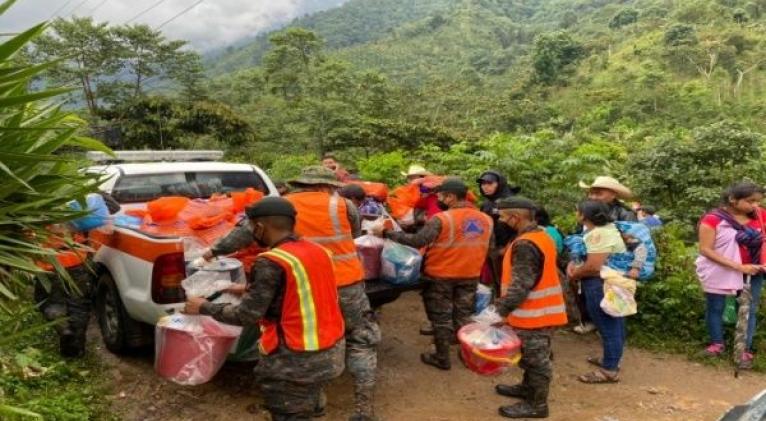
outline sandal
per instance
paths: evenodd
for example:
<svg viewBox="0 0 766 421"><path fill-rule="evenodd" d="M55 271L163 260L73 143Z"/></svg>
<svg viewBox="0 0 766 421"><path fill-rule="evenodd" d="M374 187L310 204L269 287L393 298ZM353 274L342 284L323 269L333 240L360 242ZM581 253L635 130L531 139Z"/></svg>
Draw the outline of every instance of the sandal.
<svg viewBox="0 0 766 421"><path fill-rule="evenodd" d="M585 360L590 364L593 365L599 368L601 368L603 367L601 358L593 356L589 357Z"/></svg>
<svg viewBox="0 0 766 421"><path fill-rule="evenodd" d="M589 373L579 376L578 379L580 382L588 384L600 384L619 383L619 374L610 374L603 369L599 369Z"/></svg>

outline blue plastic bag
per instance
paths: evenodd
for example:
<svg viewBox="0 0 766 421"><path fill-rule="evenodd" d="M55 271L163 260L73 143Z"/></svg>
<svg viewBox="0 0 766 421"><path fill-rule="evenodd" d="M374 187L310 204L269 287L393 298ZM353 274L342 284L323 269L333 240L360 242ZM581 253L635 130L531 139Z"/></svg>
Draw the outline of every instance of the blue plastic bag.
<svg viewBox="0 0 766 421"><path fill-rule="evenodd" d="M392 241L386 241L381 254L381 279L393 285L405 286L414 284L418 282L420 274L420 269L422 261L422 257L416 249L396 243Z"/></svg>
<svg viewBox="0 0 766 421"><path fill-rule="evenodd" d="M489 306L492 300L492 289L488 286L480 283L477 287L475 302L475 314L479 314Z"/></svg>
<svg viewBox="0 0 766 421"><path fill-rule="evenodd" d="M109 213L108 208L102 196L98 194L92 193L87 195L86 200L86 209L90 213L83 217L74 220L70 222L76 231L82 232L86 232L106 225L109 219ZM69 202L69 207L74 210L79 211L83 210L80 203L76 201Z"/></svg>

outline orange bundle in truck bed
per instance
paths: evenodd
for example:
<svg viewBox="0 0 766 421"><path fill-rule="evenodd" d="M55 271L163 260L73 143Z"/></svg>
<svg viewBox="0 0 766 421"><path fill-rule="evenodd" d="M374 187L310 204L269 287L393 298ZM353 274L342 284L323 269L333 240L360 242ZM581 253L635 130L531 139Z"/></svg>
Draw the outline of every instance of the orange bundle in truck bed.
<svg viewBox="0 0 766 421"><path fill-rule="evenodd" d="M199 199L191 200L184 197L173 196L160 198L146 204L146 210L133 209L128 212L134 216L142 216L144 220L141 226L140 231L154 235L163 236L194 237L209 245L227 234L235 225L237 217L246 207L262 198L263 194L252 189L230 196L216 195L207 200Z"/></svg>
<svg viewBox="0 0 766 421"><path fill-rule="evenodd" d="M388 195L388 187L386 184L378 182L362 181L351 181L347 184L355 184L361 186L365 193L366 197L371 197L375 199L380 202L386 202Z"/></svg>

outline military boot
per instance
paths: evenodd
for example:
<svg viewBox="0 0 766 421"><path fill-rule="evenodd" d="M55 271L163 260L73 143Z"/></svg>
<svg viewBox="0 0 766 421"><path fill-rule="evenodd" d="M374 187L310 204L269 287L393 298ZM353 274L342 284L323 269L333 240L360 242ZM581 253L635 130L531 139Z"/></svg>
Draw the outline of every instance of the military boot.
<svg viewBox="0 0 766 421"><path fill-rule="evenodd" d="M514 398L527 399L529 393L529 389L523 384L510 385L502 384L498 384L495 388L497 394L508 397Z"/></svg>
<svg viewBox="0 0 766 421"><path fill-rule="evenodd" d="M547 404L540 404L534 405L524 401L511 405L499 407L499 414L504 417L517 419L520 418L546 418L549 416L549 412Z"/></svg>
<svg viewBox="0 0 766 421"><path fill-rule="evenodd" d="M327 397L324 391L321 391L318 396L312 416L314 418L320 418L325 416L326 414Z"/></svg>
<svg viewBox="0 0 766 421"><path fill-rule="evenodd" d="M528 384L528 376L526 370L523 375L523 381L519 384L513 385L497 384L495 390L499 395L514 398L519 398L525 400L529 398L531 393L531 389Z"/></svg>
<svg viewBox="0 0 766 421"><path fill-rule="evenodd" d="M355 410L353 415L349 419L349 421L375 421L373 405L373 387L365 386L357 386L355 389Z"/></svg>
<svg viewBox="0 0 766 421"><path fill-rule="evenodd" d="M450 339L452 335L451 331L447 329L436 328L434 334L434 341L436 352L432 354L426 353L421 354L421 361L425 364L433 366L442 370L451 370L451 364L449 352L450 350Z"/></svg>

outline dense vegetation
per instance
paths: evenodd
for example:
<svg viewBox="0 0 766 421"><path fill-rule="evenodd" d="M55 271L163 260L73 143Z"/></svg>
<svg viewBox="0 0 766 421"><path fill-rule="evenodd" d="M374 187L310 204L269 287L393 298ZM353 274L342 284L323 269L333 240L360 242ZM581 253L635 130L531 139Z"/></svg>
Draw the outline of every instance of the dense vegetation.
<svg viewBox="0 0 766 421"><path fill-rule="evenodd" d="M395 21L399 1L378 1L375 9L360 0L292 24L285 30L243 48L218 58L210 95L242 112L255 129L253 146L232 150L232 156L264 164L277 178L288 178L323 151L333 150L366 178L397 183L400 171L412 162L421 162L439 173L458 174L471 181L485 168L499 168L528 195L547 206L564 230L573 225L572 205L583 196L576 182L609 173L631 185L643 202L659 206L662 217L675 222L658 238L663 254L657 280L639 292L643 311L631 320L636 342L696 351L705 342L702 295L693 270L693 227L700 214L714 205L722 188L732 181L748 178L762 182L766 103L766 1L708 0L685 1L641 0L614 2L595 0L513 1L473 0L417 2L428 15L400 18L383 33L371 30L369 37L338 42L346 27L332 17L348 16L361 6L384 13L361 14L362 24L377 28L380 20ZM218 74L223 68L236 70L224 76Z"/></svg>

